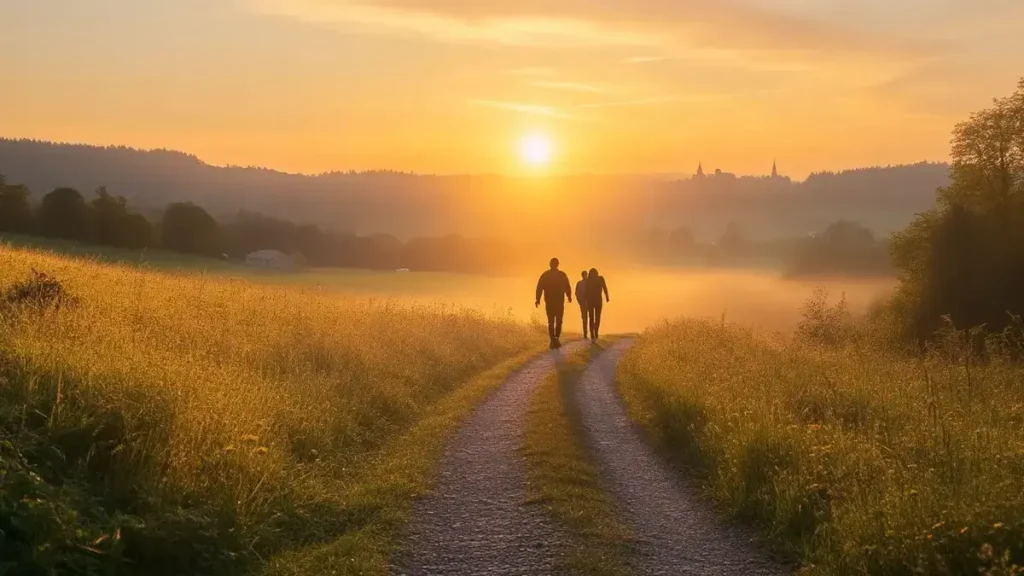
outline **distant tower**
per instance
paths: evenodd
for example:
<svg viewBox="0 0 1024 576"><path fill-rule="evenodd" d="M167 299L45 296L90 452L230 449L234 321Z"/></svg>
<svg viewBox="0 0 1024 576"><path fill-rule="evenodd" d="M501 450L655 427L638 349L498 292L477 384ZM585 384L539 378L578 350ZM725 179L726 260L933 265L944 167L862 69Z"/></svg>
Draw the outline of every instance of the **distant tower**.
<svg viewBox="0 0 1024 576"><path fill-rule="evenodd" d="M704 178L705 174L702 167L702 163L699 163L698 168L696 175L697 178Z"/></svg>
<svg viewBox="0 0 1024 576"><path fill-rule="evenodd" d="M774 179L779 177L775 160L773 160L773 164L771 177Z"/></svg>

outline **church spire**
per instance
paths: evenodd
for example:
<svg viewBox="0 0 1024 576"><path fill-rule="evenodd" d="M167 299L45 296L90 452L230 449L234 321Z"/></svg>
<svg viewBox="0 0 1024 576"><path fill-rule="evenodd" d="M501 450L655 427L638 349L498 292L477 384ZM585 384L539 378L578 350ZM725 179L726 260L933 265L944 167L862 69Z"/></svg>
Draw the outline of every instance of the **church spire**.
<svg viewBox="0 0 1024 576"><path fill-rule="evenodd" d="M699 179L705 176L705 174L702 167L702 163L699 163L696 175Z"/></svg>
<svg viewBox="0 0 1024 576"><path fill-rule="evenodd" d="M773 164L771 177L774 178L778 178L778 174L776 161L773 158Z"/></svg>

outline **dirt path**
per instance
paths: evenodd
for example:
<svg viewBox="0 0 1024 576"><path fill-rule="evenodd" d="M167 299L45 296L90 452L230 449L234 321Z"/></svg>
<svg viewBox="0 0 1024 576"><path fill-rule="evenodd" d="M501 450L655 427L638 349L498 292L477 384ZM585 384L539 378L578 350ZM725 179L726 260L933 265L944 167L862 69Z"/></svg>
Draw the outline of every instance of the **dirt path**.
<svg viewBox="0 0 1024 576"><path fill-rule="evenodd" d="M557 355L571 353L586 344L572 343L555 352L548 353L531 362L511 376L498 391L478 407L447 448L434 492L416 505L404 549L396 555L392 573L406 575L519 575L552 573L558 540L555 530L539 508L526 505L526 483L524 466L517 451L521 445L528 401L545 376L554 369Z"/></svg>
<svg viewBox="0 0 1024 576"><path fill-rule="evenodd" d="M786 569L772 561L751 543L751 535L743 529L725 524L717 513L690 487L686 486L643 439L640 432L630 420L616 387L616 367L620 356L632 343L625 340L619 342L592 362L580 380L576 396L590 448L608 488L638 537L636 561L641 574L690 575L779 575L789 573Z"/></svg>

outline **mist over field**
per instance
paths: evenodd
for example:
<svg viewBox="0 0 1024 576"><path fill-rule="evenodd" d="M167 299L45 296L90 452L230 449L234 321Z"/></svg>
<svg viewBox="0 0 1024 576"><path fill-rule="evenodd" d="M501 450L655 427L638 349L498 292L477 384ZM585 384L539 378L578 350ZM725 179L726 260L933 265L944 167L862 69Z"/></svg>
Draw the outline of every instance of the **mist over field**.
<svg viewBox="0 0 1024 576"><path fill-rule="evenodd" d="M723 313L728 321L764 330L790 332L799 320L802 306L819 288L827 290L834 301L845 295L851 310L856 313L865 311L871 304L889 295L896 284L895 278L827 277L808 279L785 279L773 270L719 270L709 271L649 267L598 269L608 282L612 302L605 305L602 326L608 333L637 332L680 316L720 319ZM487 313L512 314L517 320L543 322L543 307L534 309L533 300L537 277L532 275L501 277L430 273L364 272L339 273L313 271L296 276L254 275L259 282L298 282L344 293L425 304L441 304L467 307ZM565 330L575 333L580 331L580 308L575 301L566 305ZM569 268L563 266L574 285L585 265Z"/></svg>

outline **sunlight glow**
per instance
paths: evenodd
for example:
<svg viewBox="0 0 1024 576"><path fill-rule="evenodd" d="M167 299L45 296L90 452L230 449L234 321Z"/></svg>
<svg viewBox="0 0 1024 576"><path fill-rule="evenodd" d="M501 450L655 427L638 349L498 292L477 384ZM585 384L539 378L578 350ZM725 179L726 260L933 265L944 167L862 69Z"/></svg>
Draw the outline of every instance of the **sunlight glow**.
<svg viewBox="0 0 1024 576"><path fill-rule="evenodd" d="M527 135L521 140L519 150L521 160L527 165L531 167L542 167L550 164L552 155L552 144L551 140L547 135L540 133L533 133Z"/></svg>

